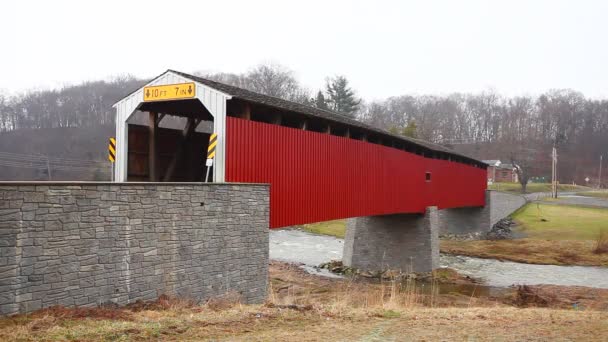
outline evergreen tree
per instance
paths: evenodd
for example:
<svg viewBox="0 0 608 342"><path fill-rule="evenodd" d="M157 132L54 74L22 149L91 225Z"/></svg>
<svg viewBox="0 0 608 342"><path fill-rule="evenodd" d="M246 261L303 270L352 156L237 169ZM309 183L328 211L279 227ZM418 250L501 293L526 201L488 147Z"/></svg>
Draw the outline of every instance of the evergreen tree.
<svg viewBox="0 0 608 342"><path fill-rule="evenodd" d="M325 110L329 109L324 94L323 96L323 92L319 90L315 98L314 99L314 106L320 109L324 109Z"/></svg>
<svg viewBox="0 0 608 342"><path fill-rule="evenodd" d="M347 79L343 76L337 76L327 80L326 87L326 91L328 95L328 101L329 108L335 111L343 113L348 115L354 117L359 107L361 100L356 97L354 91L349 87Z"/></svg>
<svg viewBox="0 0 608 342"><path fill-rule="evenodd" d="M413 138L417 138L417 126L414 120L410 120L407 125L403 130L402 135Z"/></svg>

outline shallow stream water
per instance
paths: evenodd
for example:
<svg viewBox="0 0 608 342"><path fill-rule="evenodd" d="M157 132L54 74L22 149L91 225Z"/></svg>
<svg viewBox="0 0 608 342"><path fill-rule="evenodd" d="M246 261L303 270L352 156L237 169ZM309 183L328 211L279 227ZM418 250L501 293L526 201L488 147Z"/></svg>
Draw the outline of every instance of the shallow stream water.
<svg viewBox="0 0 608 342"><path fill-rule="evenodd" d="M484 280L487 285L493 287L506 287L512 285L535 285L540 284L563 285L569 286L574 285L602 288L608 288L608 268L598 267L572 266L536 265L512 262L504 262L493 259L484 259L460 256L441 255L440 261L441 267L450 267L465 275ZM343 240L333 237L313 234L294 229L287 230L271 230L270 235L270 259L296 263L302 263L304 268L311 273L319 273L329 276L335 276L327 271L314 269L320 264L332 260L342 260Z"/></svg>

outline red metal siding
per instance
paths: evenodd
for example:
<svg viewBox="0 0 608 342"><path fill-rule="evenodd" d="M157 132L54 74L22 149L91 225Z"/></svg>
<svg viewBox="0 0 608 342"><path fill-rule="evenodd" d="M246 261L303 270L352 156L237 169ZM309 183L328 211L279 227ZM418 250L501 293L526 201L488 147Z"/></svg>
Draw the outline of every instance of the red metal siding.
<svg viewBox="0 0 608 342"><path fill-rule="evenodd" d="M481 206L485 205L486 171L476 167L449 161L426 158L400 150L356 140L229 117L227 123L227 142L226 181L269 183L271 208L270 227L274 228L343 218L398 213L423 213L426 207L435 205L441 208L472 206ZM432 177L430 183L425 180L425 172L431 172Z"/></svg>

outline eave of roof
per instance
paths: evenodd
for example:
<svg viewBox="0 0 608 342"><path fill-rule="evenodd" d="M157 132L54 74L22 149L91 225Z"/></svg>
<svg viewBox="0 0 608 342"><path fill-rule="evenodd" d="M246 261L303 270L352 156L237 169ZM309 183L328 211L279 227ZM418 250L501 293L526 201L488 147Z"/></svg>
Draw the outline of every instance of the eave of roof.
<svg viewBox="0 0 608 342"><path fill-rule="evenodd" d="M459 153L440 145L421 140L394 134L384 130L379 129L351 118L344 114L289 101L279 98L261 94L248 90L181 72L169 69L164 73L171 72L194 81L210 87L239 99L300 114L339 123L369 131L409 143L423 148L431 152L438 152L457 157L472 163L480 167L487 167L487 164L465 155Z"/></svg>
<svg viewBox="0 0 608 342"><path fill-rule="evenodd" d="M482 162L488 165L492 166L496 166L497 164L501 164L501 161L499 160L482 160Z"/></svg>

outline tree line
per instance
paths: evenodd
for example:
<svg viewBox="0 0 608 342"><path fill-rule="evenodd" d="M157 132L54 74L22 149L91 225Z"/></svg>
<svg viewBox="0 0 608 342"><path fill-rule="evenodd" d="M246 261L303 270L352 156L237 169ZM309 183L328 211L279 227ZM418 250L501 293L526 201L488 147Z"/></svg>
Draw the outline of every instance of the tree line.
<svg viewBox="0 0 608 342"><path fill-rule="evenodd" d="M130 92L144 84L146 80L140 80L130 76L124 76L105 81L86 82L76 86L70 86L57 90L32 91L16 96L8 96L0 94L0 131L11 131L19 129L31 129L69 127L90 127L113 124L115 115L112 105Z"/></svg>
<svg viewBox="0 0 608 342"><path fill-rule="evenodd" d="M559 157L558 177L561 182L584 184L589 177L589 185L597 183L600 154L608 154L608 101L603 99L591 99L576 91L568 89L555 89L536 96L523 96L507 97L490 90L474 94L455 93L446 95L399 96L367 104L360 114L362 120L378 127L448 146L480 159L500 159L504 162L519 164L524 171L523 177L550 177L550 154L553 146L557 146Z"/></svg>
<svg viewBox="0 0 608 342"><path fill-rule="evenodd" d="M134 90L144 85L149 80L126 76L104 81L87 82L74 86L70 86L57 90L30 91L19 96L7 96L0 93L0 132L22 129L69 127L89 127L99 125L114 124L114 112L112 105ZM315 96L307 89L301 86L291 70L277 64L262 64L243 74L221 73L206 74L196 73L200 76L254 91L260 93L343 113L354 117L358 113L361 100L357 98L344 76L331 77L327 79L324 91L319 90Z"/></svg>
<svg viewBox="0 0 608 342"><path fill-rule="evenodd" d="M491 90L475 93L455 93L443 95L400 95L378 101L364 102L350 85L347 77L339 75L328 77L319 89L304 88L290 69L277 64L261 64L242 74L228 73L195 73L200 76L265 94L348 115L381 129L449 146L477 158L501 159L505 162L513 161L526 166L533 176L546 175L550 165L548 161L551 146L557 145L560 155L559 179L563 182L581 182L587 177L595 180L599 155L608 151L608 100L587 98L582 93L568 89L551 90L536 96L520 96L508 97ZM56 90L33 91L17 96L0 95L0 132L29 128L84 127L113 124L114 120L113 104L132 91L145 84L147 80L126 76L104 81L89 82Z"/></svg>

